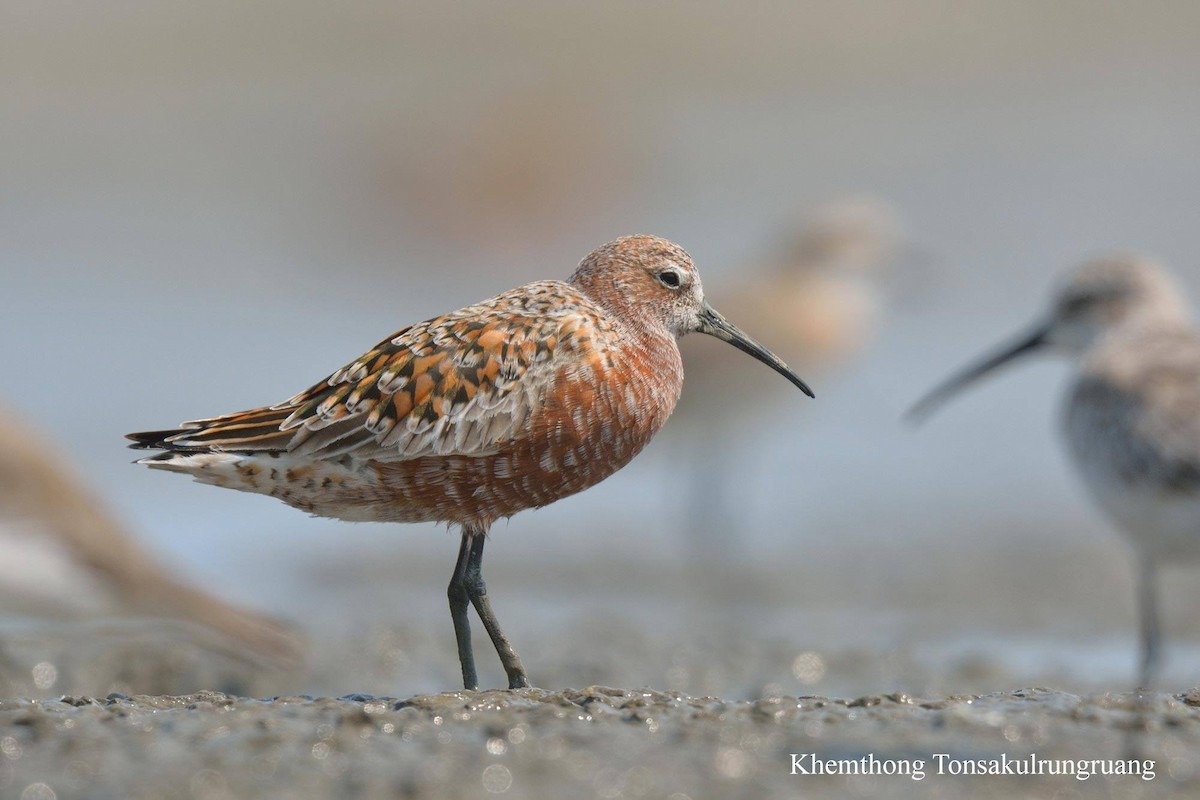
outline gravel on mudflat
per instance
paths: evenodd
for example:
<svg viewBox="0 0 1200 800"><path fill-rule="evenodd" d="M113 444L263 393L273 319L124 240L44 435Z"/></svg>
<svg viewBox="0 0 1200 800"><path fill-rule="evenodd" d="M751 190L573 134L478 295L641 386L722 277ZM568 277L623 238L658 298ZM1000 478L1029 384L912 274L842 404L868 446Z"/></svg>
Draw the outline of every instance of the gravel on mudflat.
<svg viewBox="0 0 1200 800"><path fill-rule="evenodd" d="M79 798L475 798L489 796L567 798L716 798L900 796L1051 797L1193 797L1200 793L1200 693L1078 695L1038 689L923 700L900 694L847 699L781 696L738 702L645 689L627 690L594 686L586 689L454 692L397 699L358 695L339 698L284 697L254 700L210 691L184 696L123 696L0 701L0 796L36 800ZM1153 776L1062 775L969 777L937 774L936 753L963 760L1036 758L1078 760L1137 758L1151 760ZM820 759L925 762L923 781L908 775L842 776L792 775L792 755L809 753Z"/></svg>

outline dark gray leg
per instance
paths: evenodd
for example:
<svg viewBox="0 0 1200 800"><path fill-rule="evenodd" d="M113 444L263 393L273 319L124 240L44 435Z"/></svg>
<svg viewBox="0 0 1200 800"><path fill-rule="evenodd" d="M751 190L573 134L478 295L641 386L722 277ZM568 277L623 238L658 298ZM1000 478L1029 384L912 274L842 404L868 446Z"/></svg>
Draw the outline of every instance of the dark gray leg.
<svg viewBox="0 0 1200 800"><path fill-rule="evenodd" d="M467 579L471 550L472 533L466 528L462 536L459 553L454 572L447 591L457 643L464 685L467 690L478 690L478 681L473 655L468 614L470 599L467 587Z"/></svg>
<svg viewBox="0 0 1200 800"><path fill-rule="evenodd" d="M1140 556L1138 566L1137 587L1141 642L1141 656L1139 678L1139 688L1150 689L1157 673L1161 655L1156 573L1156 566L1149 556Z"/></svg>
<svg viewBox="0 0 1200 800"><path fill-rule="evenodd" d="M501 629L490 604L481 572L481 567L485 538L484 531L479 529L471 539L465 578L466 593L474 606L490 637L506 672L510 689L529 687L527 675L520 659ZM471 530L463 536L466 543ZM464 665L464 676L467 671Z"/></svg>
<svg viewBox="0 0 1200 800"><path fill-rule="evenodd" d="M1147 555L1137 552L1137 565L1136 586L1141 648L1138 679L1139 683L1135 696L1135 723L1128 729L1125 745L1125 758L1130 759L1143 759L1146 748L1145 736L1153 724L1153 686L1158 670L1161 652L1157 589L1157 564Z"/></svg>

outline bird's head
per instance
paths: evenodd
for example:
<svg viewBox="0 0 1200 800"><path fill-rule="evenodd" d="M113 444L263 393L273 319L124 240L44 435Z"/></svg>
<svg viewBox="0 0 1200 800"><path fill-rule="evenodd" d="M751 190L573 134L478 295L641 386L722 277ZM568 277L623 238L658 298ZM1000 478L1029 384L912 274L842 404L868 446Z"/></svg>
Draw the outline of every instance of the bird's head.
<svg viewBox="0 0 1200 800"><path fill-rule="evenodd" d="M614 240L590 253L582 262L570 280L600 306L629 323L677 338L692 332L704 333L726 341L777 371L811 397L812 391L782 360L716 311L705 299L701 278L689 254L676 244L656 236L636 235Z"/></svg>

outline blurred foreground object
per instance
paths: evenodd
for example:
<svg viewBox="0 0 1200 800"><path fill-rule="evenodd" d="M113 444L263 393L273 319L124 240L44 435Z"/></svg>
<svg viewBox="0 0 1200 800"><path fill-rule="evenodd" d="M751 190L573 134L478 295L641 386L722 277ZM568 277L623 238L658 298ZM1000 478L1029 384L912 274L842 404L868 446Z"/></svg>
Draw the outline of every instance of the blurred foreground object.
<svg viewBox="0 0 1200 800"><path fill-rule="evenodd" d="M0 576L0 610L36 620L66 620L59 628L39 622L6 623L3 636L10 658L25 647L13 647L13 638L32 643L63 637L63 648L77 647L83 640L94 635L97 647L105 648L114 635L123 642L124 658L141 658L166 646L198 653L211 650L231 662L281 668L293 665L300 656L300 640L283 625L264 615L237 607L180 581L154 560L67 468L67 459L15 418L0 411ZM137 691L151 691L143 685L133 685ZM34 647L44 652L54 648Z"/></svg>
<svg viewBox="0 0 1200 800"><path fill-rule="evenodd" d="M959 390L1008 362L1043 349L1069 356L1075 364L1075 376L1066 401L1063 432L1073 461L1093 499L1128 537L1137 559L1138 599L1141 633L1140 686L1151 686L1160 661L1160 633L1155 574L1161 565L1200 558L1200 338L1183 300L1170 276L1154 262L1134 254L1120 254L1086 261L1059 290L1050 309L1025 335L946 381L914 406L909 417L921 421Z"/></svg>

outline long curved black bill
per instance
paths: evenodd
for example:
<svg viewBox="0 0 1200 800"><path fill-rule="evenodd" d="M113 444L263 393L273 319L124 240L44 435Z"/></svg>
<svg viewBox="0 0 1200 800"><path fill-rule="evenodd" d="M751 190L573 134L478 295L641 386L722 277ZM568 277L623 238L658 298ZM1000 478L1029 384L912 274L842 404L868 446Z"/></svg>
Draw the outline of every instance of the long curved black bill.
<svg viewBox="0 0 1200 800"><path fill-rule="evenodd" d="M776 355L745 333L724 317L711 306L705 303L700 316L701 325L699 331L727 342L765 364L785 377L809 397L816 397L808 385L800 378Z"/></svg>
<svg viewBox="0 0 1200 800"><path fill-rule="evenodd" d="M1035 350L1045 344L1049 326L1039 325L1034 331L988 356L951 377L928 393L909 409L904 418L914 424L919 424L925 420L952 396L995 369Z"/></svg>

